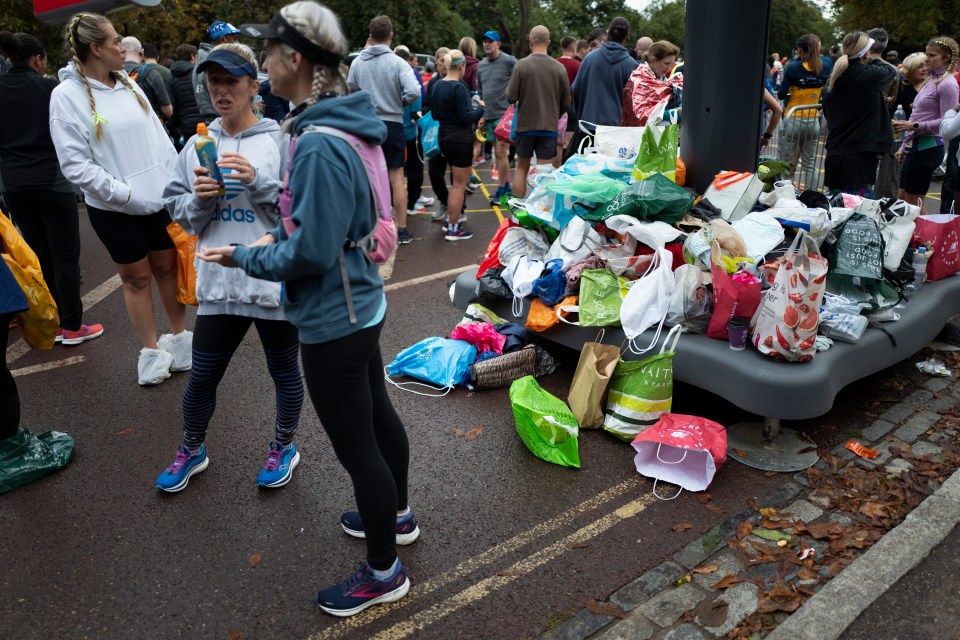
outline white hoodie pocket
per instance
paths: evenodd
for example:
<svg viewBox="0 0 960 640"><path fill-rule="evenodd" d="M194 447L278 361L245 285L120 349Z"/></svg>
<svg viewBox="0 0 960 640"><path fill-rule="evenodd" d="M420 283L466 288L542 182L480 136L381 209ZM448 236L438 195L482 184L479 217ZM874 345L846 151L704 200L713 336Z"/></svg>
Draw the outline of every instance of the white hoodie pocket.
<svg viewBox="0 0 960 640"><path fill-rule="evenodd" d="M169 177L169 172L163 164L158 163L146 169L124 177L124 181L132 191L129 203L124 206L124 212L133 215L150 215L163 209L161 196Z"/></svg>

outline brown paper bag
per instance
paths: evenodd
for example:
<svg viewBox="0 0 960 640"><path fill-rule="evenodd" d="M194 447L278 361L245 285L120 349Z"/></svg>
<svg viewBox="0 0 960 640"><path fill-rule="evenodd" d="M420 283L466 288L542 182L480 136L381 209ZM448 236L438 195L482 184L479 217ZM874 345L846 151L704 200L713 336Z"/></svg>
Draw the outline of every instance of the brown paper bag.
<svg viewBox="0 0 960 640"><path fill-rule="evenodd" d="M568 403L581 428L598 428L602 427L608 386L620 357L619 347L602 344L603 331L594 342L585 342L568 394Z"/></svg>

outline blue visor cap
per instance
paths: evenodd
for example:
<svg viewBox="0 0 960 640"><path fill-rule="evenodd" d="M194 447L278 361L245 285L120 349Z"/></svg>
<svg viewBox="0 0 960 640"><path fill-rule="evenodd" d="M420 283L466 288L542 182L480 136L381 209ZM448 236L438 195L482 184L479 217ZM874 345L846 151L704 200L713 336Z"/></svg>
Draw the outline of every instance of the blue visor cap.
<svg viewBox="0 0 960 640"><path fill-rule="evenodd" d="M231 75L238 77L246 75L254 79L257 79L257 72L254 66L241 56L228 50L216 49L210 53L206 60L205 60L197 66L197 72L204 72L212 63L220 66Z"/></svg>
<svg viewBox="0 0 960 640"><path fill-rule="evenodd" d="M236 27L229 23L222 21L215 21L208 27L207 32L210 41L215 41L222 37L230 35L240 35L240 31Z"/></svg>

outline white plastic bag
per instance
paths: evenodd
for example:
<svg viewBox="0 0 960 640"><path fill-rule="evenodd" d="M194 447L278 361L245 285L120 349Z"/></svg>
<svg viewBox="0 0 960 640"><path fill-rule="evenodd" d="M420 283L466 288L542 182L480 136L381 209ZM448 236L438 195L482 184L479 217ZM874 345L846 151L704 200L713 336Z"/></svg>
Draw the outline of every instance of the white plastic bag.
<svg viewBox="0 0 960 640"><path fill-rule="evenodd" d="M604 224L613 231L631 236L641 243L651 248L661 248L683 234L681 231L671 225L661 221L641 221L632 216L622 215L614 215L604 220Z"/></svg>
<svg viewBox="0 0 960 640"><path fill-rule="evenodd" d="M663 248L657 248L649 269L645 275L633 282L621 306L620 320L631 351L636 354L642 354L653 348L659 338L670 305L670 301L675 289L675 284L672 268L672 253ZM653 326L657 327L655 335L650 344L643 348L638 347L635 343L637 337Z"/></svg>
<svg viewBox="0 0 960 640"><path fill-rule="evenodd" d="M603 237L595 231L590 223L579 217L574 217L561 231L544 258L544 262L548 262L552 259L563 259L563 270L567 269L574 263L586 259L605 242Z"/></svg>
<svg viewBox="0 0 960 640"><path fill-rule="evenodd" d="M628 127L597 125L581 120L580 127L585 133L590 134L590 127L594 128L593 138L594 142L593 146L599 153L609 156L631 160L637 156L642 140L644 127Z"/></svg>
<svg viewBox="0 0 960 640"><path fill-rule="evenodd" d="M671 298L665 322L665 326L672 327L678 325L685 331L693 333L705 333L710 321L712 310L712 298L707 286L707 273L695 265L683 264L674 269L675 290Z"/></svg>
<svg viewBox="0 0 960 640"><path fill-rule="evenodd" d="M514 295L512 310L514 316L519 318L522 312L522 299L532 293L533 283L540 275L544 267L544 263L525 255L517 255L511 260L502 273L503 280L510 288Z"/></svg>
<svg viewBox="0 0 960 640"><path fill-rule="evenodd" d="M542 259L550 249L547 242L537 231L520 227L511 227L505 233L499 248L498 257L500 264L507 265L517 256L528 256L535 260Z"/></svg>

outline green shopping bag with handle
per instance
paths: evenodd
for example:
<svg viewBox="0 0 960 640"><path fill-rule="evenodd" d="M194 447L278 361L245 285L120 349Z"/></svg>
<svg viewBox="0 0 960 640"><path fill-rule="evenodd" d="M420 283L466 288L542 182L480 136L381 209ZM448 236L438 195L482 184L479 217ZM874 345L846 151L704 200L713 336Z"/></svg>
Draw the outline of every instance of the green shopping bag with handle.
<svg viewBox="0 0 960 640"><path fill-rule="evenodd" d="M563 466L580 467L578 448L578 427L577 420L564 402L542 389L533 376L527 375L511 383L509 394L515 419L517 431L525 445L534 455L546 461Z"/></svg>
<svg viewBox="0 0 960 640"><path fill-rule="evenodd" d="M610 382L603 424L603 429L625 442L632 442L640 432L657 422L662 414L671 410L673 389L673 360L677 343L682 329L678 324L668 333L658 354L638 361L619 361Z"/></svg>
<svg viewBox="0 0 960 640"><path fill-rule="evenodd" d="M629 289L630 281L622 276L617 276L606 269L584 269L581 273L578 305L556 306L557 317L563 322L585 327L598 326L620 326L620 309ZM563 314L579 313L579 321L571 320Z"/></svg>
<svg viewBox="0 0 960 640"><path fill-rule="evenodd" d="M645 127L636 159L632 175L634 182L642 180L656 173L660 173L676 183L676 174L677 154L679 139L679 125L675 124L669 125L662 129L648 121Z"/></svg>

